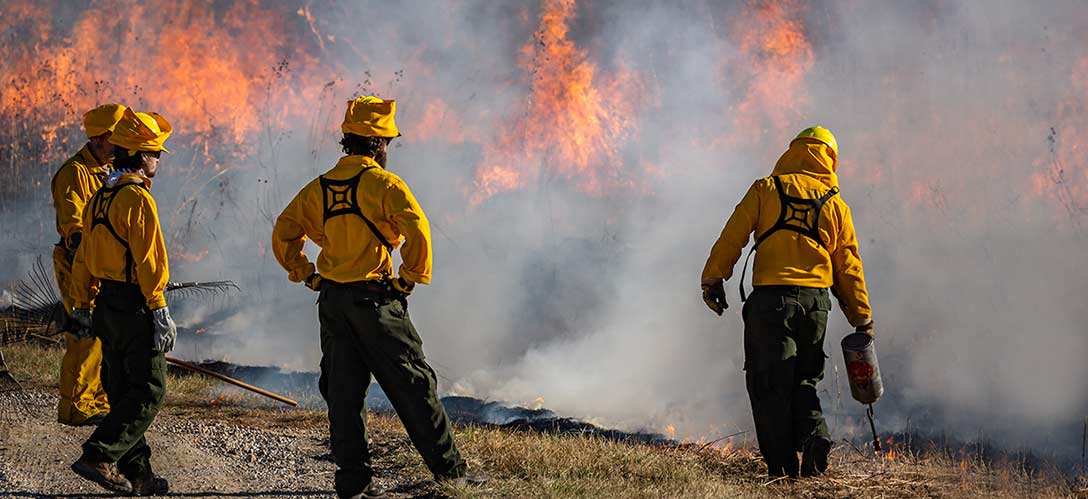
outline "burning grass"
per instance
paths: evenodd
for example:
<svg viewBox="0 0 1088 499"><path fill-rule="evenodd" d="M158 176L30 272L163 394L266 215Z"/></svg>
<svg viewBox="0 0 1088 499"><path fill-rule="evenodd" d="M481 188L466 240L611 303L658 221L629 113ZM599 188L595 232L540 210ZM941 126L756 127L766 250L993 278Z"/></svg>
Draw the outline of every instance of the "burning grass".
<svg viewBox="0 0 1088 499"><path fill-rule="evenodd" d="M709 447L701 445L661 446L618 442L597 437L544 434L485 426L457 425L457 439L471 467L488 472L494 480L482 489L421 485L429 476L396 417L386 414L370 414L368 426L380 479L394 485L391 497L524 498L603 498L680 497L825 498L858 497L910 498L923 497L1088 498L1085 481L1072 481L1056 471L1030 470L1010 464L991 463L970 452L933 449L916 454L897 444L882 454L870 454L843 442L833 450L832 473L822 478L795 481L767 479L759 455L751 448ZM324 411L283 408L199 376L171 373L168 381L170 389L165 411L173 416L204 421L216 419L279 432L323 430L327 424ZM24 343L3 348L10 369L27 390L56 390L56 373L63 351L55 347Z"/></svg>

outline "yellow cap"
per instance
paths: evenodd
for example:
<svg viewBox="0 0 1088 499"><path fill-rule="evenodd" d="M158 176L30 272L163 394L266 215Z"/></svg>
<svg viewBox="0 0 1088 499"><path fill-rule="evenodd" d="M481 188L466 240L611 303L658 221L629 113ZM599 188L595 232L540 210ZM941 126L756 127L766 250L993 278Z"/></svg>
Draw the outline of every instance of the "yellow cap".
<svg viewBox="0 0 1088 499"><path fill-rule="evenodd" d="M803 130L791 141L791 145L795 141L803 139L811 139L825 144L831 148L837 158L838 153L837 142L833 134L827 129L821 126L814 126Z"/></svg>
<svg viewBox="0 0 1088 499"><path fill-rule="evenodd" d="M123 117L117 124L109 140L110 143L128 150L131 155L138 151L153 151L171 152L163 146L165 141L172 133L172 127L166 119L157 113L137 113L129 109L125 109Z"/></svg>
<svg viewBox="0 0 1088 499"><path fill-rule="evenodd" d="M363 96L347 102L347 108L342 126L342 132L369 137L398 137L400 134L395 123L395 100L385 100L372 96Z"/></svg>
<svg viewBox="0 0 1088 499"><path fill-rule="evenodd" d="M87 112L83 115L83 122L87 138L93 138L108 132L112 132L118 122L122 117L127 107L114 103L99 106Z"/></svg>

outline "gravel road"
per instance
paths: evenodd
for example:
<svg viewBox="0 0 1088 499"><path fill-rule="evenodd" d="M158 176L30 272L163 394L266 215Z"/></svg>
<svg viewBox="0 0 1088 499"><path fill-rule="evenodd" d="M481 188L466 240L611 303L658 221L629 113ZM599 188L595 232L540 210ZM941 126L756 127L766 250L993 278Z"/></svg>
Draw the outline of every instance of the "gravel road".
<svg viewBox="0 0 1088 499"><path fill-rule="evenodd" d="M327 431L321 424L253 424L253 420L232 418L200 411L165 406L146 435L153 450L152 464L155 471L170 480L172 497L333 498L332 477L335 468L328 453ZM56 422L57 395L39 390L0 392L0 498L114 497L109 493L69 471L69 465L78 458L81 444L93 429L67 427ZM411 451L407 437L389 424L372 424L372 451L379 483L391 491L390 498L444 498Z"/></svg>

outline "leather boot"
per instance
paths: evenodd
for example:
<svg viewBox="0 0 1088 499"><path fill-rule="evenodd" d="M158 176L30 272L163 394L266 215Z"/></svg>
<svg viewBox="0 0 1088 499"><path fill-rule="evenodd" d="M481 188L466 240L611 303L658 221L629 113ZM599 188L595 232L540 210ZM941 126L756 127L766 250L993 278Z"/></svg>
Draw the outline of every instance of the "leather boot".
<svg viewBox="0 0 1088 499"><path fill-rule="evenodd" d="M135 479L131 480L133 488L133 494L137 496L148 496L163 495L169 492L169 484L166 478L151 474L144 478Z"/></svg>
<svg viewBox="0 0 1088 499"><path fill-rule="evenodd" d="M127 479L118 471L115 463L94 461L85 457L82 457L71 465L71 469L77 474L82 477L98 484L107 490L121 494L130 494L134 491L131 482Z"/></svg>
<svg viewBox="0 0 1088 499"><path fill-rule="evenodd" d="M438 483L447 484L458 486L479 486L487 483L491 479L487 474L480 472L466 472L460 476L440 476L435 478Z"/></svg>
<svg viewBox="0 0 1088 499"><path fill-rule="evenodd" d="M803 447L803 451L801 467L801 476L806 477L811 477L820 475L826 472L828 468L828 459L832 445L829 439L820 436L816 436L809 439Z"/></svg>
<svg viewBox="0 0 1088 499"><path fill-rule="evenodd" d="M351 496L351 499L375 499L385 497L386 491L375 483L372 481L362 491L355 495Z"/></svg>

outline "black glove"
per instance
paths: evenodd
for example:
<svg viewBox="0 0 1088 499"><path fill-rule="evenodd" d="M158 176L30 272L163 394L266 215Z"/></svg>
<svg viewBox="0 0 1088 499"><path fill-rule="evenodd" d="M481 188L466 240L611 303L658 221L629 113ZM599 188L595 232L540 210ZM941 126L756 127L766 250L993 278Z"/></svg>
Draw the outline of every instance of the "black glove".
<svg viewBox="0 0 1088 499"><path fill-rule="evenodd" d="M304 282L307 287L314 291L320 291L323 284L323 278L320 274L315 272L305 279Z"/></svg>
<svg viewBox="0 0 1088 499"><path fill-rule="evenodd" d="M74 255L76 252L81 242L82 237L82 233L77 231L70 235L67 239L65 245L68 252Z"/></svg>
<svg viewBox="0 0 1088 499"><path fill-rule="evenodd" d="M82 232L77 231L62 240L61 246L63 250L66 261L70 264L72 264L82 238Z"/></svg>
<svg viewBox="0 0 1088 499"><path fill-rule="evenodd" d="M92 326L92 317L89 309L73 309L72 319L76 326L72 333L76 338L85 339L93 337Z"/></svg>
<svg viewBox="0 0 1088 499"><path fill-rule="evenodd" d="M728 307L724 285L724 281L720 280L708 281L702 284L703 295L703 299L707 306L718 315L721 316Z"/></svg>
<svg viewBox="0 0 1088 499"><path fill-rule="evenodd" d="M412 292L416 283L407 280L402 277L398 277L392 281L392 285L395 290L405 296L409 296Z"/></svg>

